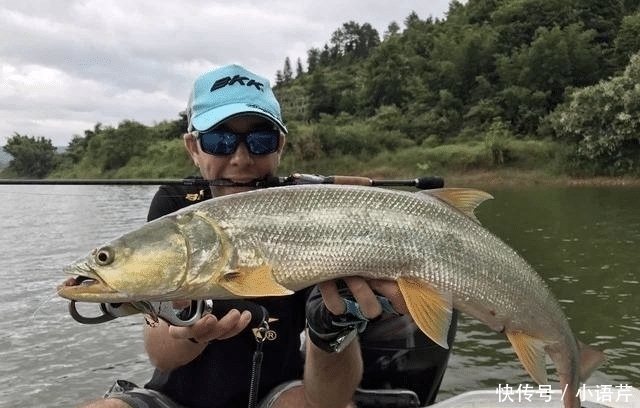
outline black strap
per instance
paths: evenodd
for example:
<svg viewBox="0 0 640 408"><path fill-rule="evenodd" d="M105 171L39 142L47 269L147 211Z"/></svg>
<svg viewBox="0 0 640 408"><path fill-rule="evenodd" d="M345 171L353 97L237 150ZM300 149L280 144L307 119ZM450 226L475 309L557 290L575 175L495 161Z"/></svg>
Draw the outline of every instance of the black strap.
<svg viewBox="0 0 640 408"><path fill-rule="evenodd" d="M263 355L262 349L264 341L268 338L266 333L270 331L268 321L269 319L267 310L263 306L259 306L262 310L262 322L258 327L253 329L253 333L256 340L256 348L253 354L249 395L248 408L256 408L257 400Z"/></svg>

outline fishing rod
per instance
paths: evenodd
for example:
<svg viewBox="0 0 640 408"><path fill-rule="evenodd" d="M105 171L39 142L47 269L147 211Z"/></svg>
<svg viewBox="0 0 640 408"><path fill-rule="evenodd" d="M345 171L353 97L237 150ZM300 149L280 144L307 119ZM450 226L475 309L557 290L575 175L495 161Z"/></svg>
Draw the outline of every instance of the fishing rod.
<svg viewBox="0 0 640 408"><path fill-rule="evenodd" d="M443 178L438 176L428 176L412 179L390 180L378 179L356 176L325 176L314 174L295 173L288 176L270 176L243 183L236 182L226 179L207 180L200 178L166 179L0 179L0 185L168 185L234 187L250 187L261 188L305 184L327 184L356 185L378 187L414 187L420 189L428 189L441 188L445 185Z"/></svg>
<svg viewBox="0 0 640 408"><path fill-rule="evenodd" d="M207 180L200 178L170 179L0 179L0 184L25 185L157 185L167 185L208 186L253 187L260 188L308 184L322 184L355 185L377 187L391 187L395 186L414 187L420 189L433 189L444 187L444 178L437 176L427 176L413 179L395 180L380 180L357 176L325 176L314 174L307 174L295 173L285 177L271 176L242 183L237 183L227 179L213 180ZM147 305L138 302L138 307L133 309L127 307L119 308L120 305L108 304L101 304L102 315L95 317L87 317L81 314L77 309L73 300L69 306L69 312L76 321L86 324L93 324L106 322L115 318L138 313L146 311L171 323L178 326L186 326L190 325L201 316L205 306L204 301L197 301L191 308L193 314L189 315L186 319L175 314L170 302L153 302Z"/></svg>

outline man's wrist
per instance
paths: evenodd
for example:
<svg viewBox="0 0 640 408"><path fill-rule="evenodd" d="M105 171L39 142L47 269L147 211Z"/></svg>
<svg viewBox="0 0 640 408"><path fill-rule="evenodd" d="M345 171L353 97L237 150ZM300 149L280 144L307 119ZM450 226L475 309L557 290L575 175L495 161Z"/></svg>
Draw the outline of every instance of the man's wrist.
<svg viewBox="0 0 640 408"><path fill-rule="evenodd" d="M306 315L307 319L308 335L313 344L325 351L330 352L338 352L345 348L358 334L364 331L370 319L366 317L346 285L339 287L339 292L345 305L345 312L340 315L335 315L328 310L320 294L312 295L307 305ZM387 298L376 295L383 313L389 313L398 315Z"/></svg>
<svg viewBox="0 0 640 408"><path fill-rule="evenodd" d="M330 353L340 352L356 337L358 333L363 331L369 321L362 316L358 316L348 313L337 315L332 314L320 300L315 307L307 310L307 326L309 339L319 348Z"/></svg>
<svg viewBox="0 0 640 408"><path fill-rule="evenodd" d="M308 329L307 333L310 340L315 346L328 353L339 353L350 344L357 335L358 331L356 327L343 327L340 331L331 333L318 333L308 323L307 327Z"/></svg>

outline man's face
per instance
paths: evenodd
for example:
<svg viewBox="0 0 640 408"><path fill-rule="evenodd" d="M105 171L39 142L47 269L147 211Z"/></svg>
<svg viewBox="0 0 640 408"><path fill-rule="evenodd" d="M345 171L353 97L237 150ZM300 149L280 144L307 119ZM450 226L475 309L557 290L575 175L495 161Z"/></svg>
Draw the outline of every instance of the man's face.
<svg viewBox="0 0 640 408"><path fill-rule="evenodd" d="M185 144L194 161L200 169L201 175L206 179L226 179L240 183L247 182L270 175L275 175L278 167L285 139L281 134L278 149L275 153L259 156L250 154L245 143L241 142L235 152L227 156L216 156L203 152L197 140L192 137L185 138ZM222 124L228 129L235 133L242 134L257 129L263 129L267 126L271 126L270 122L261 117L253 115L247 115L230 119ZM217 196L251 190L249 187L216 187L213 193Z"/></svg>

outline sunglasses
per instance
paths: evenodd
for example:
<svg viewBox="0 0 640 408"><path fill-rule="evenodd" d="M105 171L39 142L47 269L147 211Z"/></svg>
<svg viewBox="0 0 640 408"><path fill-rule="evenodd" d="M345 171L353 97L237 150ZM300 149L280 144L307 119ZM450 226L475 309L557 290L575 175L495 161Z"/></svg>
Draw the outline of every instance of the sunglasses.
<svg viewBox="0 0 640 408"><path fill-rule="evenodd" d="M206 153L217 156L226 156L234 154L238 147L241 141L244 141L248 151L252 155L261 156L270 154L276 152L279 144L280 131L274 128L262 129L258 129L247 132L241 133L234 132L226 128L215 128L205 131L198 131L196 136L199 140L201 150Z"/></svg>

